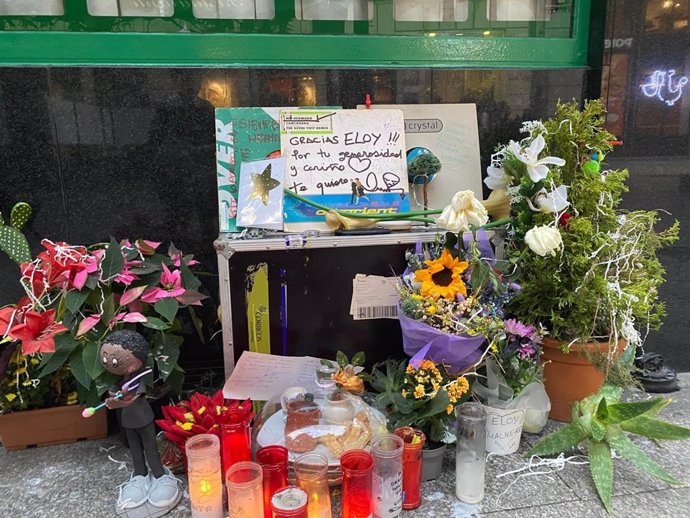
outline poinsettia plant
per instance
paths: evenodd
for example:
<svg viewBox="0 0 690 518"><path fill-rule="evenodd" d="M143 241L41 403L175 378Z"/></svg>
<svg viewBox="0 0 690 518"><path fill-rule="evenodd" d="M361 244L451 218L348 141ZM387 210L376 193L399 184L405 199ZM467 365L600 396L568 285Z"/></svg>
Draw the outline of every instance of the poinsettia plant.
<svg viewBox="0 0 690 518"><path fill-rule="evenodd" d="M191 308L206 297L198 292L200 282L190 268L199 263L190 255L185 255L171 244L165 254L157 252L161 243L145 240L116 242L113 238L109 243L87 247L43 240L44 249L33 261L20 264L21 284L27 294L17 304L0 310L0 333L4 339L21 340L21 354L40 357L39 377L44 378L67 365L76 380L81 401L95 399L117 380L103 368L98 356L99 345L110 332L127 327L142 331L150 342L152 354L148 361L149 366L155 365L161 378L174 389L182 385L183 372L177 363L182 342L178 312L187 306L198 330L198 320Z"/></svg>

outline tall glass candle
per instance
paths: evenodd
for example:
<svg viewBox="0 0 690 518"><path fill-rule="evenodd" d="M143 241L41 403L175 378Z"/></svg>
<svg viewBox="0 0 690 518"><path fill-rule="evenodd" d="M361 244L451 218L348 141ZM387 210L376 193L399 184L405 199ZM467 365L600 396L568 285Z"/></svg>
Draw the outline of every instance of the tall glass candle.
<svg viewBox="0 0 690 518"><path fill-rule="evenodd" d="M229 468L226 477L226 486L227 490L229 518L257 518L264 516L263 495L263 489L262 485L263 477L262 467L258 464L254 462L241 461L234 464Z"/></svg>
<svg viewBox="0 0 690 518"><path fill-rule="evenodd" d="M373 458L372 493L374 505L374 518L399 518L402 513L403 489L402 491L403 473L403 452L404 444L401 438L393 434L385 434L375 437L371 444L371 453Z"/></svg>
<svg viewBox="0 0 690 518"><path fill-rule="evenodd" d="M220 518L224 517L220 453L220 441L216 435L208 434L200 434L187 439L185 447L187 462L187 468L192 515L193 518Z"/></svg>
<svg viewBox="0 0 690 518"><path fill-rule="evenodd" d="M276 445L271 445L259 449L256 456L256 461L262 466L263 474L263 486L264 514L265 518L272 518L271 505L271 500L275 492L288 485L288 450L284 446Z"/></svg>
<svg viewBox="0 0 690 518"><path fill-rule="evenodd" d="M328 479L328 461L325 456L315 453L307 453L297 458L294 464L294 469L297 485L307 493L308 499L308 518L331 518L332 514L331 510L330 491Z"/></svg>
<svg viewBox="0 0 690 518"><path fill-rule="evenodd" d="M351 450L344 453L339 460L343 476L342 485L342 518L371 518L373 506L372 497L372 481L373 459L370 453L363 450Z"/></svg>
<svg viewBox="0 0 690 518"><path fill-rule="evenodd" d="M221 426L221 432L223 463L223 476L225 477L229 468L238 461L251 461L251 443L250 424L251 414L244 412L228 412L224 417Z"/></svg>
<svg viewBox="0 0 690 518"><path fill-rule="evenodd" d="M271 502L272 518L308 518L307 509L308 498L306 492L300 488L293 486L288 486L278 490L272 497Z"/></svg>
<svg viewBox="0 0 690 518"><path fill-rule="evenodd" d="M486 423L486 414L481 404L469 402L459 405L455 410L457 421L456 470L456 495L458 499L464 502L473 504L482 501L484 497L485 473Z"/></svg>
<svg viewBox="0 0 690 518"><path fill-rule="evenodd" d="M403 458L403 502L402 509L409 510L417 508L421 502L421 482L422 460L422 450L426 440L424 433L420 430L409 427L402 427L395 430L394 434L398 436L404 441Z"/></svg>

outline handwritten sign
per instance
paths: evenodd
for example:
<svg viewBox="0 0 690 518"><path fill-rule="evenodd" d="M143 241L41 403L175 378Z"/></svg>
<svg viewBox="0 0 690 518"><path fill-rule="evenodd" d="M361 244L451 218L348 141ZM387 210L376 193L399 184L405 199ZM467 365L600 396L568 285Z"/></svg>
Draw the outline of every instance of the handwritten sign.
<svg viewBox="0 0 690 518"><path fill-rule="evenodd" d="M505 454L513 453L518 450L522 433L525 409L502 409L484 406L486 414L486 451L490 453Z"/></svg>
<svg viewBox="0 0 690 518"><path fill-rule="evenodd" d="M280 114L281 152L286 161L285 186L296 193L333 208L370 215L395 213L408 210L409 206L403 114L399 109L370 111L344 110L282 110ZM285 230L296 230L325 228L323 221L324 212L289 198L285 204Z"/></svg>

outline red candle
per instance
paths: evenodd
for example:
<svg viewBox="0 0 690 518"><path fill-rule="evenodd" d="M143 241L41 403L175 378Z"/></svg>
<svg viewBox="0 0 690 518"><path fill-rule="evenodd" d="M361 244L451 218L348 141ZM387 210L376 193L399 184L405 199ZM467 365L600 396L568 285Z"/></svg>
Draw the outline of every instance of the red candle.
<svg viewBox="0 0 690 518"><path fill-rule="evenodd" d="M272 518L271 504L274 493L288 485L288 449L279 445L270 445L262 448L258 450L256 457L257 462L262 466L263 472L263 484L264 514L265 518Z"/></svg>
<svg viewBox="0 0 690 518"><path fill-rule="evenodd" d="M403 451L403 509L408 510L417 508L421 502L421 480L422 458L422 449L426 439L424 433L419 430L409 427L403 427L395 430L395 434L403 439L404 444Z"/></svg>
<svg viewBox="0 0 690 518"><path fill-rule="evenodd" d="M251 448L250 425L251 414L244 412L228 412L225 417L221 425L221 435L223 466L223 474L224 480L228 469L237 462L244 461L251 461Z"/></svg>
<svg viewBox="0 0 690 518"><path fill-rule="evenodd" d="M370 453L363 450L350 450L342 455L340 462L343 475L342 488L342 518L369 518L372 514L373 505L372 498L372 481L373 459Z"/></svg>

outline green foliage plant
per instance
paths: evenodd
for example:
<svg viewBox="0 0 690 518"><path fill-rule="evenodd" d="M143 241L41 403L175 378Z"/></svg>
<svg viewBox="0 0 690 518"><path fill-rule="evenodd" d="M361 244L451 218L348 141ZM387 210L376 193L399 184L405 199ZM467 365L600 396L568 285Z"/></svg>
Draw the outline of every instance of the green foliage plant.
<svg viewBox="0 0 690 518"><path fill-rule="evenodd" d="M4 220L0 215L0 250L6 253L9 258L18 264L31 261L31 252L27 241L22 231L32 212L31 206L27 203L23 202L18 202L13 207L11 211L9 225L5 224Z"/></svg>
<svg viewBox="0 0 690 518"><path fill-rule="evenodd" d="M523 140L500 149L496 155L502 182L510 196L513 221L506 248L509 259L519 267L521 290L506 308L524 323L544 324L553 338L561 341L566 350L574 343L609 342L609 350L606 354L609 367L618 355L613 353L621 339L635 346L641 342L640 330L658 329L664 315L664 306L658 296L658 288L664 281L665 271L657 256L659 249L678 240L678 222L663 230L655 230L659 220L657 211L625 211L618 206L626 189L627 170L606 170L602 165L603 157L612 150L613 135L604 129L605 109L599 100L586 102L581 111L577 102L559 103L554 117L544 122L524 123L522 131L528 135ZM544 146L540 156L557 157L566 161L563 166L555 166L549 162L548 173L536 181L521 153L538 138L543 138ZM539 226L557 230L563 243L543 255L534 252L527 243L526 234ZM564 185L567 190L567 206L550 212L542 202Z"/></svg>
<svg viewBox="0 0 690 518"><path fill-rule="evenodd" d="M529 451L528 455L543 456L557 454L582 443L586 443L588 453L590 472L600 499L608 512L612 511L613 467L613 455L614 451L639 469L661 480L673 485L682 483L656 463L646 452L628 437L628 433L647 437L654 441L669 440L680 440L690 438L690 429L662 421L656 418L657 414L670 403L671 399L659 398L636 402L620 403L622 388L611 385L604 385L600 391L574 404L571 423L544 438Z"/></svg>

